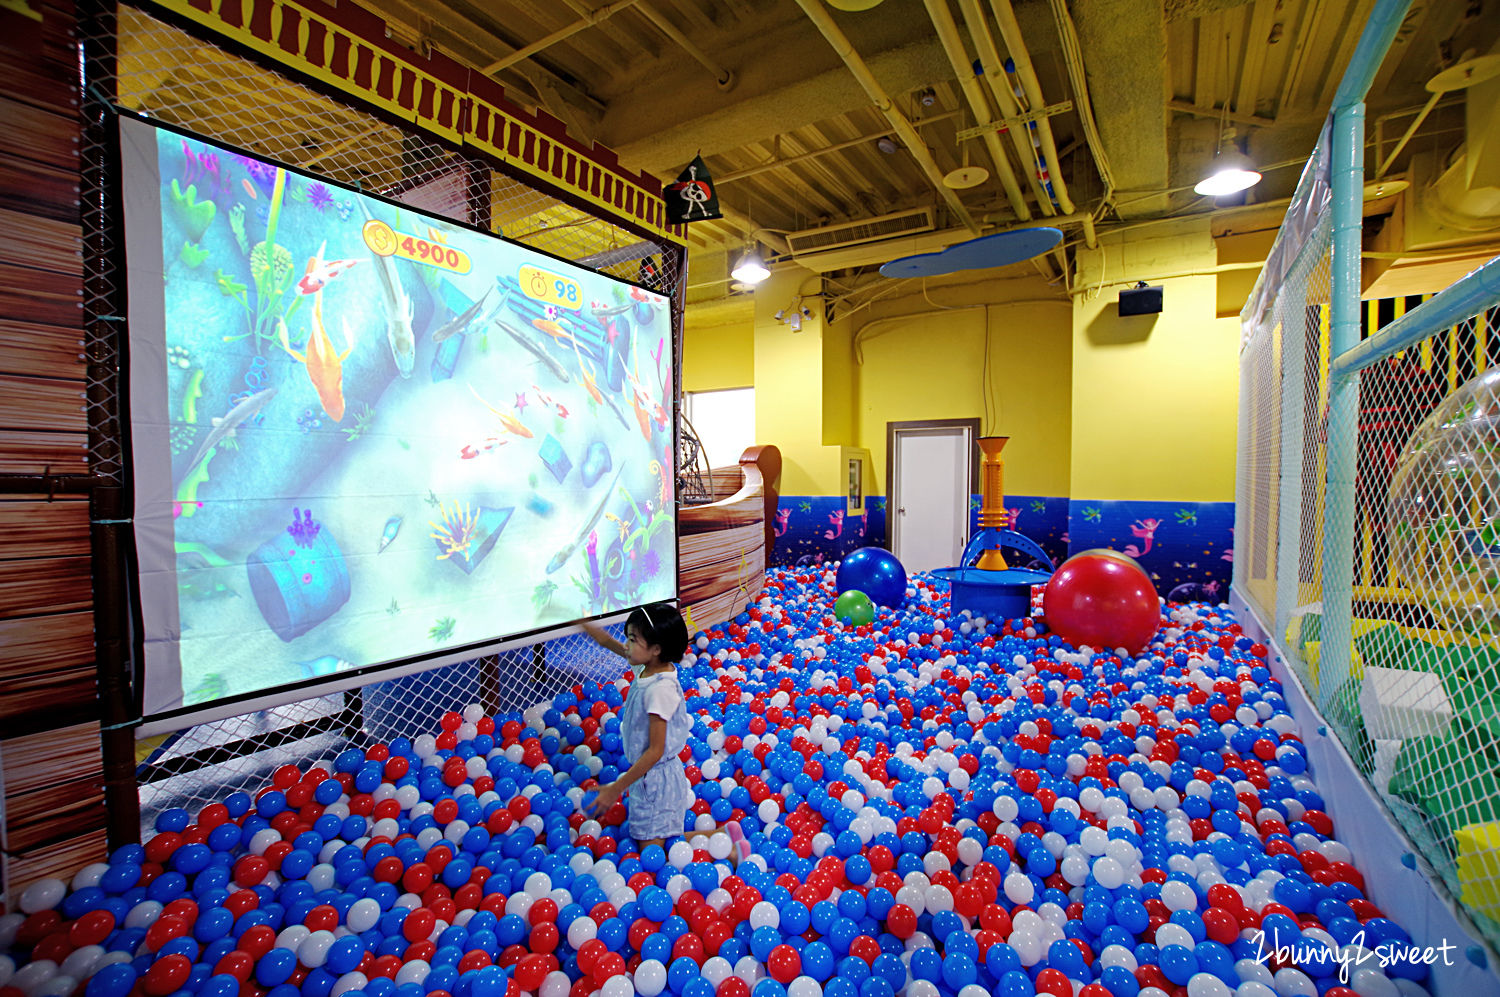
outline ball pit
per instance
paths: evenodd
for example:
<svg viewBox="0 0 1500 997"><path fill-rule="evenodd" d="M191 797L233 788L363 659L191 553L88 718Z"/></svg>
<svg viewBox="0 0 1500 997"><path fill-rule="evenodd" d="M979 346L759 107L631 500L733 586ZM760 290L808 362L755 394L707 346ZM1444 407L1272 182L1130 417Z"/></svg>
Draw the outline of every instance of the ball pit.
<svg viewBox="0 0 1500 997"><path fill-rule="evenodd" d="M683 756L696 797L690 821L740 820L753 854L731 870L724 837L638 849L624 834L622 805L594 821L578 810L584 794L619 771L622 683L577 685L539 712L541 729L470 706L446 715L436 733L343 751L321 765L283 766L256 796L235 792L197 812L163 812L152 837L76 874L31 885L0 931L0 997L335 997L362 992L378 997L895 997L1225 997L1417 997L1428 967L1407 957L1357 962L1367 947L1402 951L1410 936L1373 905L1306 772L1305 751L1264 655L1223 610L1201 605L1166 607L1155 640L1136 657L1071 647L1037 620L948 619L945 584L917 575L903 604L872 626L837 623L835 571L771 571L756 605L716 632L697 635L679 672L696 725Z"/></svg>

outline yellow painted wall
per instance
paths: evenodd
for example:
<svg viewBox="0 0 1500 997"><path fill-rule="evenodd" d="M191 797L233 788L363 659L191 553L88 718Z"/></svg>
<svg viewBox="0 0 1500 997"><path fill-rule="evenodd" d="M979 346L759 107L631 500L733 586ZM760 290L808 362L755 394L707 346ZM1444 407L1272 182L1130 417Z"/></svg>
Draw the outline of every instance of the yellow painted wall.
<svg viewBox="0 0 1500 997"><path fill-rule="evenodd" d="M1063 495L1069 494L1071 307L1068 298L1038 279L966 279L943 286L929 284L926 297L915 282L910 295L885 301L834 327L854 327L855 440L873 454L871 493L884 493L887 471L887 422L935 419L980 419L982 434L1012 436L1005 453L1007 491L1018 494Z"/></svg>
<svg viewBox="0 0 1500 997"><path fill-rule="evenodd" d="M754 306L752 300L740 299L731 305L708 308L689 306L684 317L683 370L683 390L688 392L750 387L755 383L754 352Z"/></svg>
<svg viewBox="0 0 1500 997"><path fill-rule="evenodd" d="M824 323L820 309L803 321L801 331L794 331L774 316L807 287L810 275L801 270L779 272L758 286L754 295L753 353L757 441L778 446L783 462L780 492L786 495L842 495L842 469L837 445L825 445L823 429L824 381L823 375Z"/></svg>
<svg viewBox="0 0 1500 997"><path fill-rule="evenodd" d="M823 370L822 443L829 446L852 445L855 439L855 375L852 352L850 323L823 323ZM815 303L814 312L818 315L820 306Z"/></svg>
<svg viewBox="0 0 1500 997"><path fill-rule="evenodd" d="M758 288L751 301L688 311L684 382L687 391L753 385L756 390L756 439L780 447L785 463L781 492L788 495L841 495L844 472L839 446L866 447L872 452L870 494L884 493L888 421L979 418L982 433L1012 437L1005 454L1007 493L1112 500L1232 501L1234 492L1239 325L1236 318L1216 318L1216 247L1206 218L1144 227L1102 239L1099 250L1079 249L1078 293L1072 297L1034 276L1003 280L980 272L909 285L850 317L826 324L814 294L820 278L803 271L780 272ZM1116 305L1119 289L1139 277L1164 286L1165 311L1157 317L1119 318ZM814 308L798 333L773 317L800 295Z"/></svg>
<svg viewBox="0 0 1500 997"><path fill-rule="evenodd" d="M1207 218L1173 224L1155 225L1101 241L1099 250L1079 250L1077 287L1088 289L1078 295L1073 315L1071 495L1078 499L1233 501L1237 412L1239 320L1216 317L1216 253ZM1118 291L1138 275L1164 287L1164 310L1159 316L1117 316ZM1163 276L1196 271L1206 271L1198 276Z"/></svg>

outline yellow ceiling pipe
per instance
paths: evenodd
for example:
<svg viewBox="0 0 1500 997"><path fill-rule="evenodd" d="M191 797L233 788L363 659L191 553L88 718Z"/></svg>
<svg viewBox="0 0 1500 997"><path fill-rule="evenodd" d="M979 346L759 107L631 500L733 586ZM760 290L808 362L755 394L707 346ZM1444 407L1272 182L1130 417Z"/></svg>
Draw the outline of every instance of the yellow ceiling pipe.
<svg viewBox="0 0 1500 997"><path fill-rule="evenodd" d="M978 0L958 0L966 26L978 50L984 79L998 106L1002 117L1016 118L1020 113L1020 107L1005 75L1003 64L987 20ZM1035 169L1035 152L1027 129L1012 127L1008 132L1029 183L1043 214L1052 215L1056 210Z"/></svg>
<svg viewBox="0 0 1500 997"><path fill-rule="evenodd" d="M843 61L870 98L874 106L885 116L932 185L966 229L977 235L981 227L956 194L944 184L944 173L934 160L930 151L906 116L897 108L856 51L848 38L829 15L820 0L796 0L798 5Z"/></svg>
<svg viewBox="0 0 1500 997"><path fill-rule="evenodd" d="M924 0L928 12L974 116L976 124L982 126L990 123L992 119L989 104L974 72L948 5L948 0ZM983 138L1011 206L1020 220L1030 220L1032 214L1018 183L1013 169L996 132L990 131L984 134Z"/></svg>
<svg viewBox="0 0 1500 997"><path fill-rule="evenodd" d="M481 73L491 76L511 66L521 62L585 29L595 26L615 13L633 5L640 0L617 0L587 14L580 19L482 68Z"/></svg>
<svg viewBox="0 0 1500 997"><path fill-rule="evenodd" d="M1039 111L1045 106L1038 79L1021 35L1020 27L1010 0L991 0L991 5L996 17L1004 43L1015 66L1015 71L1032 110ZM1063 178L1057 149L1049 121L1045 116L1036 121L1036 129L1057 202L1063 213L1072 214L1076 208L1069 195Z"/></svg>

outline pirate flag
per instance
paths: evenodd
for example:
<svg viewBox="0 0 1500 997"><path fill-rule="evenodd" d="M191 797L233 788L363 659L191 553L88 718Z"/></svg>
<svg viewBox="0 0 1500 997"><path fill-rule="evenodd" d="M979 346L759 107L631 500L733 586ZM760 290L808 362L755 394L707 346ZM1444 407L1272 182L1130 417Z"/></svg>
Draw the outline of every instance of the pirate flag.
<svg viewBox="0 0 1500 997"><path fill-rule="evenodd" d="M676 182L667 185L663 192L669 222L676 224L715 219L722 217L711 177L700 155L681 173Z"/></svg>

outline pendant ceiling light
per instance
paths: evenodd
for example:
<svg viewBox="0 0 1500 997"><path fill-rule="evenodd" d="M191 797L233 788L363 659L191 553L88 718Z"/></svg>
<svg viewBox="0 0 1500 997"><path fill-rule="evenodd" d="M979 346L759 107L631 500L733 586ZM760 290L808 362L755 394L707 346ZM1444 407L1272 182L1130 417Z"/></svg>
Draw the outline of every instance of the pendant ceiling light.
<svg viewBox="0 0 1500 997"><path fill-rule="evenodd" d="M750 285L758 284L769 277L770 273L757 247L751 246L739 258L731 271L731 276L737 281Z"/></svg>

